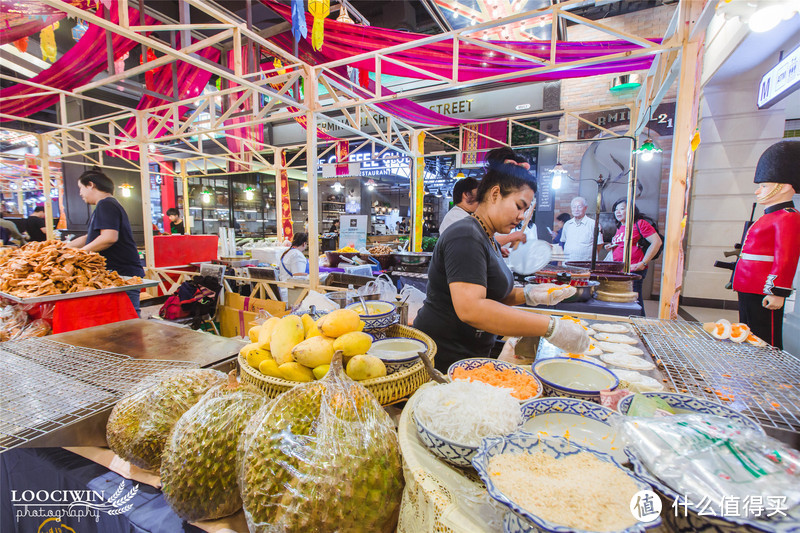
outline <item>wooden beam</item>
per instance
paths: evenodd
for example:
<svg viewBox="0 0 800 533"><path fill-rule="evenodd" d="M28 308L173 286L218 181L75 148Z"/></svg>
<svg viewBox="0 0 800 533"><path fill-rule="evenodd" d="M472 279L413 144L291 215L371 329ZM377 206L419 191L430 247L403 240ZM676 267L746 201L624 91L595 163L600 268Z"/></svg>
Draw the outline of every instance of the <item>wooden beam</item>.
<svg viewBox="0 0 800 533"><path fill-rule="evenodd" d="M305 102L308 110L306 114L307 148L306 152L308 195L307 205L308 209L309 269L309 282L311 289L317 290L319 283L319 252L318 219L317 138L317 118L314 108L318 107L317 84L316 74L311 66L305 66L304 71Z"/></svg>
<svg viewBox="0 0 800 533"><path fill-rule="evenodd" d="M46 239L50 240L54 238L53 223L53 217L51 193L49 150L49 144L47 135L41 134L37 135L39 143L39 157L42 174L42 181L44 197L44 209L46 225L45 230Z"/></svg>
<svg viewBox="0 0 800 533"><path fill-rule="evenodd" d="M152 223L152 209L150 193L150 178L148 144L146 140L146 136L147 126L144 111L137 113L137 131L140 133L137 140L139 149L140 179L142 206L146 267L150 269L155 267L153 234Z"/></svg>

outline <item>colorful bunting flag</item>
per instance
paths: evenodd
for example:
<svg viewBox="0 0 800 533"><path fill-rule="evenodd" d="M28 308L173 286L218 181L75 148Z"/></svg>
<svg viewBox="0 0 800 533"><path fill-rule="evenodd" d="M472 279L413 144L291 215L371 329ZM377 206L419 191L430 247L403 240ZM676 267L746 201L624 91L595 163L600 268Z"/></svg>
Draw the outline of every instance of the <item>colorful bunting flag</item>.
<svg viewBox="0 0 800 533"><path fill-rule="evenodd" d="M296 43L299 42L301 38L307 38L307 24L305 16L304 1L302 0L292 0L292 10L291 14L292 32Z"/></svg>
<svg viewBox="0 0 800 533"><path fill-rule="evenodd" d="M324 39L324 22L330 13L330 0L309 0L309 13L313 16L314 20L312 30L312 46L314 50L320 50L322 47Z"/></svg>

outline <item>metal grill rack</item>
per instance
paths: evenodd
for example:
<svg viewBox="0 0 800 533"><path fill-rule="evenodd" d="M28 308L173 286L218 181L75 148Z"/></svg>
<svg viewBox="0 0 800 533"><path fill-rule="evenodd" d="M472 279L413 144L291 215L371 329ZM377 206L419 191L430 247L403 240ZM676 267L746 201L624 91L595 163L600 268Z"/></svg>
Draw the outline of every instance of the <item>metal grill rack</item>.
<svg viewBox="0 0 800 533"><path fill-rule="evenodd" d="M632 317L632 322L668 377L676 391L712 400L732 408L756 420L765 428L800 433L800 360L786 352L769 347L756 347L749 344L716 339L706 332L700 323Z"/></svg>
<svg viewBox="0 0 800 533"><path fill-rule="evenodd" d="M10 341L0 344L0 452L26 443L59 429L111 408L117 401L130 392L154 384L163 372L200 367L197 363L180 361L143 360L92 349L77 347L44 339L27 339L18 341Z"/></svg>

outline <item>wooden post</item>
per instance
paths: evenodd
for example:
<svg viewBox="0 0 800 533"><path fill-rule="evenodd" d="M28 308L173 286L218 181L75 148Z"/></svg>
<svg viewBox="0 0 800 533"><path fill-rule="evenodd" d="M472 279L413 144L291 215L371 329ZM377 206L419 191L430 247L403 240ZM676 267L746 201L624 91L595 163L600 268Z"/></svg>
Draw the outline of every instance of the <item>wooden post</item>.
<svg viewBox="0 0 800 533"><path fill-rule="evenodd" d="M679 84L675 115L675 125L672 150L665 232L665 237L659 307L659 318L668 319L677 317L678 301L682 285L683 255L683 221L686 204L687 178L691 170L688 156L693 130L696 121L695 108L697 76L698 72L697 64L701 41L701 35L689 42L691 14L689 6L682 3L678 8L683 10L679 30L682 36L682 43Z"/></svg>
<svg viewBox="0 0 800 533"><path fill-rule="evenodd" d="M23 184L24 180L20 180L18 186L17 195L18 212L24 216L24 199Z"/></svg>
<svg viewBox="0 0 800 533"><path fill-rule="evenodd" d="M411 241L410 250L418 252L422 251L422 234L424 203L424 170L425 166L424 159L424 140L426 135L424 131L414 131L411 136L412 165L411 166L411 184L410 188L411 194L412 215L410 219L411 228L409 234Z"/></svg>
<svg viewBox="0 0 800 533"><path fill-rule="evenodd" d="M46 240L50 240L54 238L52 205L51 192L49 156L49 145L47 137L42 134L38 134L39 146L39 162L41 166L44 198L44 211L46 224L45 227Z"/></svg>
<svg viewBox="0 0 800 533"><path fill-rule="evenodd" d="M624 248L623 266L624 272L630 272L631 260L633 247L631 240L633 227L636 222L634 217L635 213L636 169L636 163L637 157L633 152L637 147L637 143L634 137L632 144L629 160L629 170L627 183L626 208L626 213L625 232L623 244Z"/></svg>
<svg viewBox="0 0 800 533"><path fill-rule="evenodd" d="M304 65L305 103L309 110L306 114L306 122L307 142L306 147L308 196L307 210L308 218L309 281L311 290L317 290L319 283L319 248L318 225L318 194L317 171L317 118L314 110L318 107L317 96L317 80L313 68L309 65Z"/></svg>
<svg viewBox="0 0 800 533"><path fill-rule="evenodd" d="M190 236L193 223L193 217L190 224L189 188L188 183L188 175L186 167L186 159L180 159L180 175L183 191L183 204L184 220L185 234Z"/></svg>
<svg viewBox="0 0 800 533"><path fill-rule="evenodd" d="M149 159L147 136L147 125L144 112L136 112L137 123L138 122L137 126L140 161L140 179L144 234L146 267L147 269L151 269L155 268L153 235L152 224L152 210L150 192L150 182Z"/></svg>

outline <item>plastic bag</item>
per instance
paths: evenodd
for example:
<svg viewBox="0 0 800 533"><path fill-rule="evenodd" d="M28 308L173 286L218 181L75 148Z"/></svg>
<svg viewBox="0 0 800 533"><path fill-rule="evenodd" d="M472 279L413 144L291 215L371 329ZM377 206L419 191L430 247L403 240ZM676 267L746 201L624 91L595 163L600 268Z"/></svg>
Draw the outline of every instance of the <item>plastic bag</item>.
<svg viewBox="0 0 800 533"><path fill-rule="evenodd" d="M398 294L397 288L387 274L381 274L375 281L369 283L374 283L377 288L377 292L380 294L379 299L392 302L395 302Z"/></svg>
<svg viewBox="0 0 800 533"><path fill-rule="evenodd" d="M19 339L39 337L43 337L51 333L51 326L46 320L40 319L36 319L25 326L15 338Z"/></svg>
<svg viewBox="0 0 800 533"><path fill-rule="evenodd" d="M526 242L521 244L514 250L510 251L507 263L510 269L517 274L526 275L530 275L544 267L549 262L552 255L552 245L545 241L538 240L537 235L537 229L535 225L534 226L525 228Z"/></svg>
<svg viewBox="0 0 800 533"><path fill-rule="evenodd" d="M252 419L240 444L240 469L239 482L245 514L250 532L279 532L394 531L403 485L403 477L398 438L391 419L371 393L345 375L342 368L340 351L336 353L327 375L321 380L296 386L278 397L268 409L259 411Z"/></svg>
<svg viewBox="0 0 800 533"><path fill-rule="evenodd" d="M125 397L116 404L109 417L106 430L107 443L115 453L135 466L150 470L157 470L160 466L163 449L171 430L180 417L202 397L211 387L223 383L226 379L226 375L219 371L202 369L176 371L155 385L137 391Z"/></svg>
<svg viewBox="0 0 800 533"><path fill-rule="evenodd" d="M21 306L11 304L0 308L0 341L7 341L17 338L23 330L27 324L29 319L28 315Z"/></svg>
<svg viewBox="0 0 800 533"><path fill-rule="evenodd" d="M310 311L312 306L315 306L317 312L323 311L324 312L328 312L341 308L338 304L334 302L318 291L310 290L307 296L305 297L297 311L299 313L305 313Z"/></svg>
<svg viewBox="0 0 800 533"><path fill-rule="evenodd" d="M761 498L766 505L769 497L786 497L784 510L800 504L800 454L758 431L735 420L710 415L694 414L680 414L666 417L620 417L611 421L628 447L652 474L682 497L689 499L689 508L705 501L709 502L708 512L723 517L723 505L734 497L739 502ZM758 516L745 506L739 516L754 518Z"/></svg>
<svg viewBox="0 0 800 533"><path fill-rule="evenodd" d="M239 439L249 418L269 401L262 391L251 385L238 382L233 370L229 375L227 383L212 388L178 420L171 432L163 453L160 472L163 492L166 501L179 516L187 521L215 519L235 513L240 509L242 504L237 485L236 458Z"/></svg>
<svg viewBox="0 0 800 533"><path fill-rule="evenodd" d="M404 285L399 294L401 301L405 301L408 306L408 324L412 324L423 304L426 296L422 291L411 285L407 284Z"/></svg>

